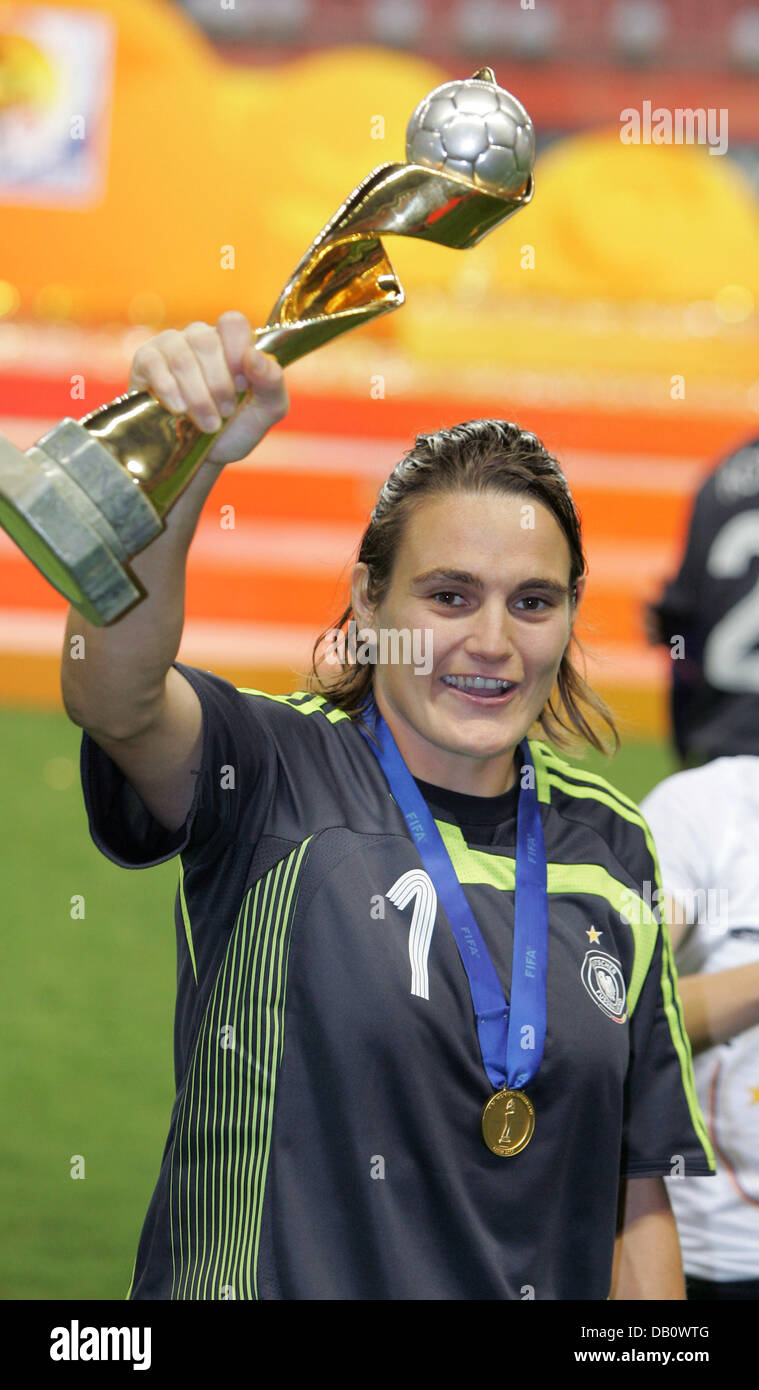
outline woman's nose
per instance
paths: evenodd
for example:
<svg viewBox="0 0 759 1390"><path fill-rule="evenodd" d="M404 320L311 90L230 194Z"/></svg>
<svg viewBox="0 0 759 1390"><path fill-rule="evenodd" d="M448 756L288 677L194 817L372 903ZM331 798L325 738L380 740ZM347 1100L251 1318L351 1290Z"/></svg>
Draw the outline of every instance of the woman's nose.
<svg viewBox="0 0 759 1390"><path fill-rule="evenodd" d="M466 643L466 649L471 656L478 657L492 663L498 661L504 661L514 652L513 629L512 618L502 601L494 604L483 604L474 617L471 632Z"/></svg>

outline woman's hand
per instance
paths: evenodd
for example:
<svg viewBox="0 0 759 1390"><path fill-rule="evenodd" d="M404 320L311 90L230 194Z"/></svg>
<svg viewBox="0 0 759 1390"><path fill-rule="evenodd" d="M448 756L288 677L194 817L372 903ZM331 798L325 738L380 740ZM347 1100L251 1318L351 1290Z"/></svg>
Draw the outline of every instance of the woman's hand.
<svg viewBox="0 0 759 1390"><path fill-rule="evenodd" d="M141 346L134 355L128 389L149 391L172 414L187 414L203 433L221 432L205 460L220 466L247 456L273 424L285 417L290 406L282 369L274 358L253 347L253 331L244 313L229 310L220 316L215 327L203 322L194 322L182 331L168 329ZM247 390L246 399L237 407L239 391ZM221 430L225 418L230 422Z"/></svg>

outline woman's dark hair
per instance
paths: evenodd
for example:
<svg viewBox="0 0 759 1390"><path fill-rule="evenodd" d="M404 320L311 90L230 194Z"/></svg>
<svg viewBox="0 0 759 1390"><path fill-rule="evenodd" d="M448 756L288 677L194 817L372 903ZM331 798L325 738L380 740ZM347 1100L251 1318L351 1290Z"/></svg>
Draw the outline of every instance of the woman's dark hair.
<svg viewBox="0 0 759 1390"><path fill-rule="evenodd" d="M540 502L553 513L568 542L571 558L569 584L572 600L576 597L576 584L587 568L582 547L580 518L561 467L535 435L521 430L515 423L482 418L420 436L383 485L356 557L367 565L369 573L367 596L373 606L383 600L390 586L394 564L409 516L418 502L433 495L495 491L507 496L520 496ZM615 753L621 744L611 711L580 675L569 654L573 642L582 651L573 632L557 673L558 707L549 698L537 721L546 737L562 749L570 745L572 736L581 738L603 753L610 751L585 717L583 706L591 708L612 731ZM356 719L368 701L372 686L372 665L342 662L338 675L327 678L318 670L317 653L328 634L340 632L353 616L350 603L332 627L321 633L313 649L309 688L324 695L334 704Z"/></svg>

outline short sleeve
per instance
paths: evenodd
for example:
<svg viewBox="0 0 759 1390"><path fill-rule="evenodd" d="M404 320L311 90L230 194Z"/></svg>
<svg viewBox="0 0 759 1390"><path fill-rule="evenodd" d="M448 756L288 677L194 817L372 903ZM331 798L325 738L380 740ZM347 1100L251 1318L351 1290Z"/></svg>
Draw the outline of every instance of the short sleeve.
<svg viewBox="0 0 759 1390"><path fill-rule="evenodd" d="M677 976L666 924L657 926L655 942L646 974L629 1023L630 1053L625 1089L622 1156L622 1173L630 1177L669 1176L678 1171L681 1176L709 1175L715 1171L714 1155L696 1093L691 1050L677 988ZM661 902L661 877L656 853L647 848L639 854L638 881L654 885L658 895L652 900Z"/></svg>
<svg viewBox="0 0 759 1390"><path fill-rule="evenodd" d="M713 893L712 886L724 880L717 859L721 830L718 813L722 790L714 776L717 763L673 774L658 784L640 805L654 835L664 889L675 901L683 915L679 920L686 924L679 938L675 955L676 965L682 974L692 974L702 969L716 943L723 939L722 896Z"/></svg>
<svg viewBox="0 0 759 1390"><path fill-rule="evenodd" d="M97 848L117 865L128 868L151 867L179 855L200 859L241 837L254 844L262 833L267 808L273 800L277 761L275 751L256 712L256 702L213 673L175 662L174 666L190 683L200 699L203 723L203 749L193 801L183 827L171 832L154 819L119 767L87 732L83 731L80 759L82 788L91 836Z"/></svg>
<svg viewBox="0 0 759 1390"><path fill-rule="evenodd" d="M653 789L641 803L641 809L654 835L664 890L675 897L697 889L710 880L712 807L702 778L684 771L667 778Z"/></svg>
<svg viewBox="0 0 759 1390"><path fill-rule="evenodd" d="M676 974L665 926L659 929L651 963L630 1024L631 1051L626 1084L622 1158L622 1172L630 1177L671 1176L677 1171L682 1176L706 1175L715 1171L714 1157L696 1093L690 1045L684 1027L676 984Z"/></svg>

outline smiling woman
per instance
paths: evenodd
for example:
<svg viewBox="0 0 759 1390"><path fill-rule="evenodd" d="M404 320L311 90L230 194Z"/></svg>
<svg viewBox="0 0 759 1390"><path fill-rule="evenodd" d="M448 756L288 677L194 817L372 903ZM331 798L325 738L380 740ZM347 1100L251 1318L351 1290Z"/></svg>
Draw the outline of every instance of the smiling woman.
<svg viewBox="0 0 759 1390"><path fill-rule="evenodd" d="M484 419L421 435L384 484L360 545L350 602L330 632L357 620L380 652L379 635L386 631L425 631L432 643L431 671L400 663L359 664L346 657L338 674L330 676L323 663L324 632L315 645L312 687L355 718L373 697L385 717L408 764L426 780L466 792L494 795L508 789L514 779L512 751L535 723L560 747L567 746L566 730L606 752L606 746L583 712L590 709L610 728L615 751L620 742L610 711L579 674L572 660L573 624L585 584L586 568L579 518L561 467L535 436L508 422Z"/></svg>
<svg viewBox="0 0 759 1390"><path fill-rule="evenodd" d="M101 851L122 867L145 867L181 856L174 916L179 960L175 1038L176 1097L158 1179L139 1240L132 1299L582 1299L683 1297L677 1239L663 1183L674 1154L688 1176L710 1173L714 1160L697 1102L666 932L641 894L646 883L660 886L654 843L637 806L603 779L572 765L529 731L536 720L555 740L572 731L601 747L584 709L614 721L570 664L569 647L586 574L578 519L561 469L534 437L500 421L477 421L421 438L385 484L362 545L343 622L373 634L378 661L348 660L333 686L279 695L239 689L215 674L178 662L186 557L200 511L222 464L246 455L288 408L280 368L264 370L244 316L231 313L138 348L132 381L164 401L182 389L193 421L212 404L222 417L238 371L250 377L250 402L234 417L170 514L166 531L133 561L147 596L138 609L104 630L69 616L86 641L87 661L62 660L65 706L82 728L82 780L92 835ZM432 634L422 663L416 632Z"/></svg>

